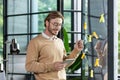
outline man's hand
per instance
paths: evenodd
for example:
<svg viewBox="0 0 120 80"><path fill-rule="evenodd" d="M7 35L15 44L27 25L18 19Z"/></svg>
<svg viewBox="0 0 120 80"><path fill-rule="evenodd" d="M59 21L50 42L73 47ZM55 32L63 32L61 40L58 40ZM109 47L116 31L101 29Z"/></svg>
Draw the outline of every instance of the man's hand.
<svg viewBox="0 0 120 80"><path fill-rule="evenodd" d="M74 48L75 48L79 51L83 50L84 46L83 44L83 40L79 40L79 42L78 40L74 46Z"/></svg>
<svg viewBox="0 0 120 80"><path fill-rule="evenodd" d="M55 70L59 71L63 69L64 67L65 69L66 64L62 62L55 62L54 65Z"/></svg>

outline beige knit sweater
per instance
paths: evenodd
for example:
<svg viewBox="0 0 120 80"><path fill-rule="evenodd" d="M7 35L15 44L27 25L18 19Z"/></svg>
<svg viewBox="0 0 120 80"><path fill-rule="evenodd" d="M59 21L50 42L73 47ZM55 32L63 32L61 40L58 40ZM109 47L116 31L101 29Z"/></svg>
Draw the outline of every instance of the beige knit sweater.
<svg viewBox="0 0 120 80"><path fill-rule="evenodd" d="M65 58L66 52L64 46L64 45L61 39L57 38L55 40L51 40L44 38L41 34L39 35L38 36L34 38L30 41L27 49L26 62L25 66L27 71L32 72L34 73L36 80L66 80L66 74L65 69L64 69L60 71L55 71L54 68L53 63L57 61L63 61L64 57ZM78 50L74 49L69 56L66 57L67 58L75 58L77 56Z"/></svg>

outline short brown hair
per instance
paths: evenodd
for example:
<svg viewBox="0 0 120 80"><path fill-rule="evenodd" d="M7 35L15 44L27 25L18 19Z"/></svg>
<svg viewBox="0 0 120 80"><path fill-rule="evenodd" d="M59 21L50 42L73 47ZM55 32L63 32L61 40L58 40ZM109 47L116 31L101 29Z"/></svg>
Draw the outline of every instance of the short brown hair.
<svg viewBox="0 0 120 80"><path fill-rule="evenodd" d="M46 26L45 22L48 21L52 20L50 19L61 18L63 22L64 18L62 14L58 11L51 11L45 19L44 22L45 27Z"/></svg>

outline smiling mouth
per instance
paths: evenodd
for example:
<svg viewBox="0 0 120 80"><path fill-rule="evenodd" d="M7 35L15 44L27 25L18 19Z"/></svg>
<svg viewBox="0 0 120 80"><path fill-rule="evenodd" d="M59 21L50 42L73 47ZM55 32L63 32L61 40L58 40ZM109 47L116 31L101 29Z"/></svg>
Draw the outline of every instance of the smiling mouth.
<svg viewBox="0 0 120 80"><path fill-rule="evenodd" d="M60 30L56 29L52 29L57 32Z"/></svg>

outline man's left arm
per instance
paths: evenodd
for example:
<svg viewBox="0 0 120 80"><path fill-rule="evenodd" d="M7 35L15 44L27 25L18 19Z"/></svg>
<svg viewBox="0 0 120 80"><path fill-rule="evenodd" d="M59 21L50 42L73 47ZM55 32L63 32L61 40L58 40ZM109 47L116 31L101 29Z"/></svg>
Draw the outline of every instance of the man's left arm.
<svg viewBox="0 0 120 80"><path fill-rule="evenodd" d="M66 59L77 58L78 57L78 53L83 50L84 47L83 42L84 41L80 40L76 42L74 46L74 48L71 52L70 55L67 56Z"/></svg>

